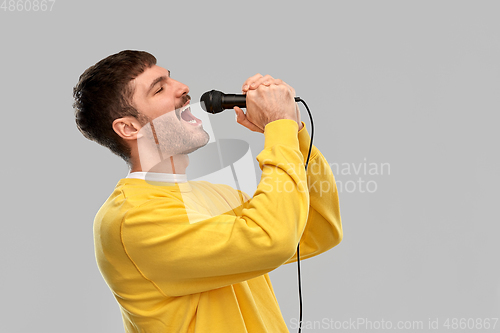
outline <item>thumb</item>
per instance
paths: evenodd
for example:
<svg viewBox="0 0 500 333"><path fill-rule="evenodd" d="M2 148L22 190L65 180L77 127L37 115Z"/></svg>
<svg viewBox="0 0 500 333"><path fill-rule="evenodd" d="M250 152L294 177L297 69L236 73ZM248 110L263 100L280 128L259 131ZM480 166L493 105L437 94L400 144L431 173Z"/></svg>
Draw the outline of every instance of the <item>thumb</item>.
<svg viewBox="0 0 500 333"><path fill-rule="evenodd" d="M236 106L234 107L235 113L236 118L235 118L237 122L239 122L238 119L239 118L241 117L240 113L244 112L238 107Z"/></svg>
<svg viewBox="0 0 500 333"><path fill-rule="evenodd" d="M242 109L236 106L234 108L236 116L236 121L243 126L251 130L251 131L263 133L264 131L260 128L258 127L250 121L248 119Z"/></svg>

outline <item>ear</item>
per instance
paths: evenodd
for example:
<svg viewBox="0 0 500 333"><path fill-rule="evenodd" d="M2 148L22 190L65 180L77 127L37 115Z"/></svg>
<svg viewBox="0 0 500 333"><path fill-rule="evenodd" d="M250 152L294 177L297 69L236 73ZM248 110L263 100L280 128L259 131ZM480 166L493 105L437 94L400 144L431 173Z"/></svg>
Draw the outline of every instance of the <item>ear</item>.
<svg viewBox="0 0 500 333"><path fill-rule="evenodd" d="M114 120L112 126L114 131L121 137L125 140L137 140L138 138L139 132L142 127L138 120L133 117L125 117L119 118Z"/></svg>

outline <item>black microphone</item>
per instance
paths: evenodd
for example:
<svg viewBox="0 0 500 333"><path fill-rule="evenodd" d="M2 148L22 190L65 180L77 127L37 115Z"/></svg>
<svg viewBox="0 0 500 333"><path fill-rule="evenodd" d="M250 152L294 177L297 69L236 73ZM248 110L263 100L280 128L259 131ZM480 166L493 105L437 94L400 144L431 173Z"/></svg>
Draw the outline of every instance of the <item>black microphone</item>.
<svg viewBox="0 0 500 333"><path fill-rule="evenodd" d="M206 112L214 114L219 113L226 109L231 109L236 106L242 108L246 108L246 95L240 94L226 94L216 90L211 90L203 94L200 99L200 103L202 107ZM295 97L295 101L297 102L301 99L299 97Z"/></svg>

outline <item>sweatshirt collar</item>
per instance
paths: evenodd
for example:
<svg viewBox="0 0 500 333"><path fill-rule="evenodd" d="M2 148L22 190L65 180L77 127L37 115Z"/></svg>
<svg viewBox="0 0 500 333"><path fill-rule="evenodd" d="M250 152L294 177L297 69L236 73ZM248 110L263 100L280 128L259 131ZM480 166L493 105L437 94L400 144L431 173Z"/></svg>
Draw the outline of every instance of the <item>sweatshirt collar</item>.
<svg viewBox="0 0 500 333"><path fill-rule="evenodd" d="M165 173L145 172L129 172L126 178L140 179L148 181L160 182L175 183L187 183L187 178L186 174L175 174Z"/></svg>

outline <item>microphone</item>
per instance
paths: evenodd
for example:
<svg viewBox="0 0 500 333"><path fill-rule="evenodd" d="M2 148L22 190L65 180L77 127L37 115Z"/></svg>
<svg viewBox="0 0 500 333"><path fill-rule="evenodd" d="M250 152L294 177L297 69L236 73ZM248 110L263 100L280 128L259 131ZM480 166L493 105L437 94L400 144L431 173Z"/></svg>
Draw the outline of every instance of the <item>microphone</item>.
<svg viewBox="0 0 500 333"><path fill-rule="evenodd" d="M219 113L226 109L231 109L236 106L242 108L246 108L246 95L240 94L226 94L222 92L215 90L211 90L203 94L200 99L200 103L204 111L214 114ZM296 102L300 101L300 97L295 97Z"/></svg>

